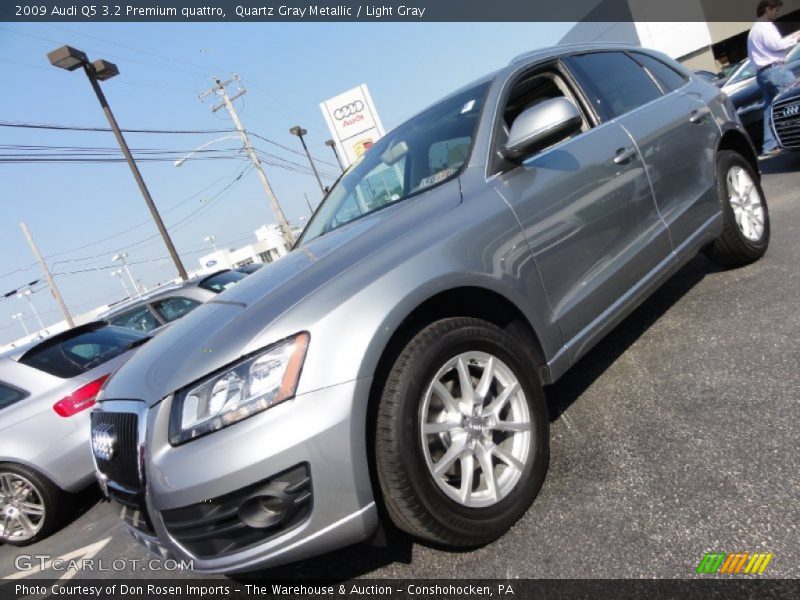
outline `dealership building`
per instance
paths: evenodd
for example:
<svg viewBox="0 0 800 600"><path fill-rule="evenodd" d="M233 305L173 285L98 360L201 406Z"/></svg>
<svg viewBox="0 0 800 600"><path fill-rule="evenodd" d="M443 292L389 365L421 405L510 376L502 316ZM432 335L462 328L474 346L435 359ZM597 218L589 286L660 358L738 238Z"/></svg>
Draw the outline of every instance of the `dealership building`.
<svg viewBox="0 0 800 600"><path fill-rule="evenodd" d="M726 0L724 5L729 14L739 16L752 14L752 19L747 21L709 21L708 14L719 15L719 0L699 0L695 2L681 2L683 22L666 22L661 19L671 2L662 0L627 0L627 20L614 22L599 22L604 14L619 14L619 10L612 12L611 7L618 8L619 3L612 0L603 0L587 15L587 19L577 24L561 39L561 43L604 42L620 42L634 44L661 51L692 69L701 69L717 72L721 67L734 64L747 57L747 35L755 20L757 0ZM784 0L777 26L784 35L796 30L800 17L800 0ZM673 9L669 14L673 16L677 11ZM715 5L714 12L710 8L711 4Z"/></svg>

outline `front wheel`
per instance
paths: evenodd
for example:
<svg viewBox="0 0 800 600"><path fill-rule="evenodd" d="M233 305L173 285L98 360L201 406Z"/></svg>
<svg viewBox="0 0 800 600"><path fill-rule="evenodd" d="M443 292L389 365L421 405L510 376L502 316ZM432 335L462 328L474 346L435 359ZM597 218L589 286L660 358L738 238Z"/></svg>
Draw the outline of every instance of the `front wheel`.
<svg viewBox="0 0 800 600"><path fill-rule="evenodd" d="M490 542L504 533L522 516L541 488L547 467L549 447L547 410L542 388L536 375L536 366L523 361L528 354L517 340L490 322L464 317L444 319L431 324L414 337L398 357L387 380L378 409L375 453L378 476L389 516L398 527L415 536L447 546L471 547Z"/></svg>
<svg viewBox="0 0 800 600"><path fill-rule="evenodd" d="M723 232L706 250L707 256L719 264L726 267L743 266L756 261L764 255L768 247L770 235L770 226L768 210L764 194L757 177L749 163L738 153L731 151L723 151L718 154L717 169L717 192L723 217Z"/></svg>

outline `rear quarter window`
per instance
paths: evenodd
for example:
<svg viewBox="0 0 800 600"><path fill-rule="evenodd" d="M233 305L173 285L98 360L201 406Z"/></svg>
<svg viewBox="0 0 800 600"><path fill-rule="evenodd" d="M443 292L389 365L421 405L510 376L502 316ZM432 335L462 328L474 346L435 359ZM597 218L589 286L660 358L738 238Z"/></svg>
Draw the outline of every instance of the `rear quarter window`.
<svg viewBox="0 0 800 600"><path fill-rule="evenodd" d="M674 91L684 86L688 79L663 62L649 55L641 53L635 52L631 53L635 60L645 67L656 80L665 92L669 92Z"/></svg>
<svg viewBox="0 0 800 600"><path fill-rule="evenodd" d="M15 387L0 381L0 410L14 404L28 396L29 394Z"/></svg>

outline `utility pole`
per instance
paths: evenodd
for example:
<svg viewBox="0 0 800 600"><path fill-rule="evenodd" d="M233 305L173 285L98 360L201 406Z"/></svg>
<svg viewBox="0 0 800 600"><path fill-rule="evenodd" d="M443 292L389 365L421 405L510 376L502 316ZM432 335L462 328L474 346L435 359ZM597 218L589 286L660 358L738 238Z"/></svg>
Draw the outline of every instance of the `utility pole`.
<svg viewBox="0 0 800 600"><path fill-rule="evenodd" d="M31 297L32 295L32 290L29 288L25 290L18 293L17 296L19 298L26 298L34 315L39 323L40 327L39 335L41 336L42 332L46 335L49 334L41 318L34 305Z"/></svg>
<svg viewBox="0 0 800 600"><path fill-rule="evenodd" d="M70 328L75 327L72 317L56 285L44 259L35 243L31 234L26 224L22 221L20 225L25 236L32 251L39 262L46 280L56 301L59 305Z"/></svg>
<svg viewBox="0 0 800 600"><path fill-rule="evenodd" d="M304 197L306 201L310 214L311 215L313 215L314 210L313 209L306 193L304 191Z"/></svg>
<svg viewBox="0 0 800 600"><path fill-rule="evenodd" d="M211 94L215 94L222 99L222 103L211 107L212 112L216 112L222 108L226 108L230 115L236 129L239 133L252 163L256 169L262 184L268 196L274 213L277 218L288 251L294 246L295 238L272 188L267 178L260 160L257 155L241 122L232 101L246 93L244 88L240 89L234 96L230 97L227 92L226 86L239 80L238 75L234 75L232 79L224 82L218 78L214 78L215 86L199 95L201 101Z"/></svg>

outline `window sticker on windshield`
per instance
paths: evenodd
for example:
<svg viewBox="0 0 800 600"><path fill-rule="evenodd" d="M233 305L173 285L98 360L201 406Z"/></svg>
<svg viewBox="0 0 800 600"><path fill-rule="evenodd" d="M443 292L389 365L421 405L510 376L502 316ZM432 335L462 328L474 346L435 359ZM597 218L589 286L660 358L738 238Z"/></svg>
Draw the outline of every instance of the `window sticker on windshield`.
<svg viewBox="0 0 800 600"><path fill-rule="evenodd" d="M449 168L438 172L432 175L422 179L417 187L417 189L430 186L440 182L446 179L456 172L458 170L455 168Z"/></svg>

